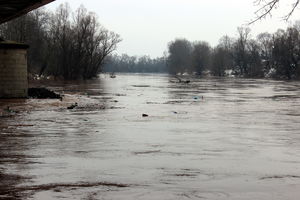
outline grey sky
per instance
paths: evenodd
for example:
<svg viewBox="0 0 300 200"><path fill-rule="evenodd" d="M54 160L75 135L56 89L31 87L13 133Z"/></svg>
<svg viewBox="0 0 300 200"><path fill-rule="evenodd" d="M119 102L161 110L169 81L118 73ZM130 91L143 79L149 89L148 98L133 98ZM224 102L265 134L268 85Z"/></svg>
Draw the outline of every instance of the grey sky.
<svg viewBox="0 0 300 200"><path fill-rule="evenodd" d="M153 57L161 56L166 49L168 42L177 38L186 38L191 41L202 40L208 41L212 45L217 44L220 37L224 35L235 36L237 27L245 24L254 17L254 11L259 7L255 7L252 0L70 0L69 3L74 10L82 4L90 11L95 12L99 17L100 22L107 28L121 35L123 41L119 44L117 53L126 53L130 55L149 55ZM287 25L280 17L284 16L290 6L291 0L285 0L281 7L273 13L273 18L267 18L266 20L260 21L250 26L253 36L261 32L274 32L279 28L285 28ZM60 4L66 2L66 0L58 0L46 7L53 9ZM300 19L300 13L297 9L291 19L292 20Z"/></svg>

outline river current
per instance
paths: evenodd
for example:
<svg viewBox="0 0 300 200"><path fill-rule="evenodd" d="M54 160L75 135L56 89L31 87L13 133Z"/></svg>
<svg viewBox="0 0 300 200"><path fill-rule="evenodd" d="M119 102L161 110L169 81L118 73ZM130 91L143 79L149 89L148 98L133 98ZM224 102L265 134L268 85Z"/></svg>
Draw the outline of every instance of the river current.
<svg viewBox="0 0 300 200"><path fill-rule="evenodd" d="M47 87L64 95L64 100L0 100L0 108L16 113L14 115L0 118L0 199L32 199L41 200L64 199L81 199L92 200L96 199L149 200L201 199L218 200L298 200L300 196L300 82L293 82L255 79L215 78L197 78L185 77L191 81L188 85L167 75L119 74L113 79L103 74L99 79L90 81L48 83ZM66 108L75 103L79 105L73 109Z"/></svg>

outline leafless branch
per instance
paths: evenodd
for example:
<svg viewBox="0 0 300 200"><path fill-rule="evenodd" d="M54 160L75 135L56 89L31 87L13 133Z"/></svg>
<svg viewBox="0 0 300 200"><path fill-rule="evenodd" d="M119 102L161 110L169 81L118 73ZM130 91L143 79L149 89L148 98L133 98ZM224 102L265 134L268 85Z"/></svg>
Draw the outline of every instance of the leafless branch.
<svg viewBox="0 0 300 200"><path fill-rule="evenodd" d="M260 20L266 18L269 14L271 17L271 14L272 10L276 9L281 1L279 0L256 0L254 3L255 6L259 6L260 7L259 9L255 11L256 18L248 23L250 25ZM291 17L295 10L298 6L300 2L300 0L294 0L294 2L289 13L283 17L283 20L287 21Z"/></svg>
<svg viewBox="0 0 300 200"><path fill-rule="evenodd" d="M290 12L283 18L286 20L288 20L294 12L295 10L298 6L300 2L300 0L296 0L296 2L292 4L292 8Z"/></svg>

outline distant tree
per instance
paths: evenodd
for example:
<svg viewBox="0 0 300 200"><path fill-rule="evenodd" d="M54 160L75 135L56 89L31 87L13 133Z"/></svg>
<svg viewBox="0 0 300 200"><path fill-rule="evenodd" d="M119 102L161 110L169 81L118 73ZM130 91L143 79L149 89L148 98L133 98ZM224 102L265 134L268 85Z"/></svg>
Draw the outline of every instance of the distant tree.
<svg viewBox="0 0 300 200"><path fill-rule="evenodd" d="M233 65L232 55L231 49L228 49L222 46L223 45L219 45L213 49L211 59L211 71L212 75L217 76L224 76L225 74L225 70L230 69Z"/></svg>
<svg viewBox="0 0 300 200"><path fill-rule="evenodd" d="M119 69L121 69L121 72L137 72L134 68L135 65L137 61L137 57L135 56L130 56L126 54L123 54L120 59L119 64Z"/></svg>
<svg viewBox="0 0 300 200"><path fill-rule="evenodd" d="M264 32L265 33L260 33L256 38L258 43L260 47L261 52L260 52L262 59L264 59L266 60L270 58L272 49L272 35L270 33Z"/></svg>
<svg viewBox="0 0 300 200"><path fill-rule="evenodd" d="M235 41L235 39L230 37L226 35L224 36L222 36L219 40L218 46L223 48L229 51L232 49Z"/></svg>
<svg viewBox="0 0 300 200"><path fill-rule="evenodd" d="M234 69L238 74L243 76L248 75L248 57L247 53L248 44L250 37L250 29L246 27L247 28L242 27L238 27L238 37L234 45L233 52L233 56L235 64Z"/></svg>
<svg viewBox="0 0 300 200"><path fill-rule="evenodd" d="M285 78L289 79L296 78L298 70L299 70L300 52L299 47L300 39L299 32L297 29L290 27L285 31L281 30L277 31L274 35L273 47L272 56L272 67L277 70L276 71L277 76L281 78Z"/></svg>
<svg viewBox="0 0 300 200"><path fill-rule="evenodd" d="M259 78L263 77L264 75L263 65L260 53L261 52L260 47L257 41L256 41L252 39L248 42L248 56L247 60L248 60L247 72L246 76L250 77L254 77Z"/></svg>
<svg viewBox="0 0 300 200"><path fill-rule="evenodd" d="M196 72L198 75L202 75L202 73L205 69L209 69L211 53L211 49L210 45L206 42L204 41L200 41L202 42L196 42L193 44L192 59L192 70Z"/></svg>
<svg viewBox="0 0 300 200"><path fill-rule="evenodd" d="M230 36L224 35L226 36L221 37L218 44L213 50L211 60L211 71L212 75L217 76L224 76L225 74L225 70L229 70L233 68L234 64L233 55L233 51L234 43L235 43L234 39L229 37Z"/></svg>
<svg viewBox="0 0 300 200"><path fill-rule="evenodd" d="M188 72L192 72L191 63L192 49L193 51L192 45L188 40L184 39L176 39L176 40L169 43L168 48L168 52L167 65L169 69L170 74L174 74Z"/></svg>
<svg viewBox="0 0 300 200"><path fill-rule="evenodd" d="M273 47L273 42L272 38L273 38L272 34L265 32L260 34L256 37L256 40L259 46L260 51L260 55L261 61L263 65L263 70L266 75L271 69L271 63Z"/></svg>
<svg viewBox="0 0 300 200"><path fill-rule="evenodd" d="M140 73L166 73L168 72L166 66L166 61L165 57L161 57L152 59L148 56L143 56L139 57L133 56L129 56L126 54L121 55L123 56L116 55L110 56L107 63L104 66L103 72L119 72Z"/></svg>
<svg viewBox="0 0 300 200"><path fill-rule="evenodd" d="M227 65L226 63L227 59L226 54L227 53L225 49L221 47L217 47L213 49L212 54L211 71L212 75L217 76L224 76L225 74L225 70Z"/></svg>
<svg viewBox="0 0 300 200"><path fill-rule="evenodd" d="M295 53L297 54L298 62L296 68L296 70L295 75L297 79L300 79L300 65L299 67L300 63L300 51L299 53L300 49L300 44L298 41L297 51ZM300 35L300 20L298 20L294 23L293 27L296 31L297 29L297 31Z"/></svg>

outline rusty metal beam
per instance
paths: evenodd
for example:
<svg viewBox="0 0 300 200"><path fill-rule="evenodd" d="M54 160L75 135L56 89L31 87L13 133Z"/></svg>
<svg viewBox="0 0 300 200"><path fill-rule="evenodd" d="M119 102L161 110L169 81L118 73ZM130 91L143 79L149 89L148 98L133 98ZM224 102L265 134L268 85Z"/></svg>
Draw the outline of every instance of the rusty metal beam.
<svg viewBox="0 0 300 200"><path fill-rule="evenodd" d="M10 20L14 19L23 15L33 10L52 2L56 0L0 0L0 24L4 23Z"/></svg>

